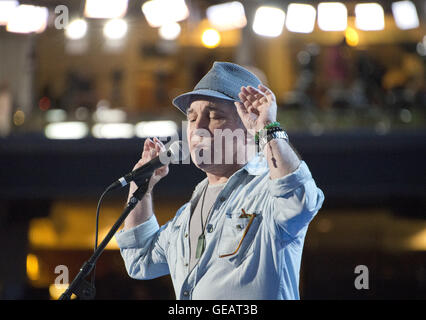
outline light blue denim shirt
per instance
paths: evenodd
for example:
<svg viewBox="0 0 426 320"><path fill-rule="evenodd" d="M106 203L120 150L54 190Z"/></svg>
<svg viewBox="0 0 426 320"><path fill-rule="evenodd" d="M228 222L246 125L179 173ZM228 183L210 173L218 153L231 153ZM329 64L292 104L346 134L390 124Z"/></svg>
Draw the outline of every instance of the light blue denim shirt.
<svg viewBox="0 0 426 320"><path fill-rule="evenodd" d="M258 155L230 177L214 204L206 225L206 249L193 269L189 270L190 249L189 232L190 215L198 200L204 187L208 182L206 178L197 185L189 202L180 208L173 219L160 227L154 215L147 221L131 229L117 233L116 237L128 274L134 279L150 279L165 275L170 273L177 299L187 300L192 299L255 299L299 299L299 273L304 240L308 225L320 208L324 200L323 192L317 187L305 162L302 162L294 172L281 178L270 180L266 158ZM247 214L256 214L250 223L250 217L241 217L243 208Z"/></svg>

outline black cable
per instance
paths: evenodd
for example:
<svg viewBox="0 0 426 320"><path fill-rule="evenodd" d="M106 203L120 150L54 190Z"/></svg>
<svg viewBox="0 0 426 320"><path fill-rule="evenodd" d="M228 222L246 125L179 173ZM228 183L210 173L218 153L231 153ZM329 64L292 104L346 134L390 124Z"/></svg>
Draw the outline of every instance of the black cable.
<svg viewBox="0 0 426 320"><path fill-rule="evenodd" d="M104 196L112 189L112 185L110 185L107 189L106 188L100 197L97 206L96 214L95 233L95 238L94 251L96 251L98 243L98 236L99 224L100 206L102 202ZM93 268L92 274L91 277L91 282L93 289L95 286L95 279L96 263Z"/></svg>

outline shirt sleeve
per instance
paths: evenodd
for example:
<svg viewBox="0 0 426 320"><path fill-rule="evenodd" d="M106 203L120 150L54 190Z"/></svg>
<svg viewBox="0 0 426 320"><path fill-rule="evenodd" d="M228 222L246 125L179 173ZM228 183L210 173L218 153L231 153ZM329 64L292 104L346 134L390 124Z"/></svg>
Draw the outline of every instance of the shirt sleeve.
<svg viewBox="0 0 426 320"><path fill-rule="evenodd" d="M285 240L291 240L305 233L309 224L323 204L324 196L322 190L317 187L308 167L304 161L301 161L299 167L293 172L283 177L276 179L269 179L269 192L273 198L272 205L273 218L277 227Z"/></svg>
<svg viewBox="0 0 426 320"><path fill-rule="evenodd" d="M184 206L176 213L175 218L160 227L154 214L148 220L141 224L130 229L118 232L115 236L127 271L130 277L137 279L153 279L164 275L169 274L166 251L168 241L170 234L170 227L183 210Z"/></svg>
<svg viewBox="0 0 426 320"><path fill-rule="evenodd" d="M155 215L152 215L149 220L137 226L130 229L124 231L122 230L115 236L119 247L122 249L135 248L142 247L160 228Z"/></svg>

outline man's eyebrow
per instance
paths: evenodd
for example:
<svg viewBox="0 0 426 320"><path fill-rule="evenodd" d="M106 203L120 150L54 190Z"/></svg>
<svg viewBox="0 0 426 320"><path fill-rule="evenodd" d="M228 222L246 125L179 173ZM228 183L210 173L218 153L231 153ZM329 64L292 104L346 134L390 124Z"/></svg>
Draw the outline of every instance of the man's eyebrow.
<svg viewBox="0 0 426 320"><path fill-rule="evenodd" d="M210 111L216 111L223 112L223 110L218 108L214 105L208 105L206 108Z"/></svg>

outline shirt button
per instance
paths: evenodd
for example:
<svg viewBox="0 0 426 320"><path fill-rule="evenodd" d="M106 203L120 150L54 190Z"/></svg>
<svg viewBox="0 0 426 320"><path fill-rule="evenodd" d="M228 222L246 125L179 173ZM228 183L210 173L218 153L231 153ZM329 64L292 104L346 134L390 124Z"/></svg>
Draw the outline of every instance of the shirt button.
<svg viewBox="0 0 426 320"><path fill-rule="evenodd" d="M185 236L186 239L188 237L188 233L185 233L184 237Z"/></svg>
<svg viewBox="0 0 426 320"><path fill-rule="evenodd" d="M190 264L186 263L183 265L187 267L187 266Z"/></svg>
<svg viewBox="0 0 426 320"><path fill-rule="evenodd" d="M222 196L222 198L221 196L219 200L222 202L223 202L227 199L226 198Z"/></svg>
<svg viewBox="0 0 426 320"><path fill-rule="evenodd" d="M188 291L184 291L183 294L186 298L189 294L189 292Z"/></svg>
<svg viewBox="0 0 426 320"><path fill-rule="evenodd" d="M208 225L207 226L207 232L210 233L213 231L213 226L214 225L210 224Z"/></svg>

